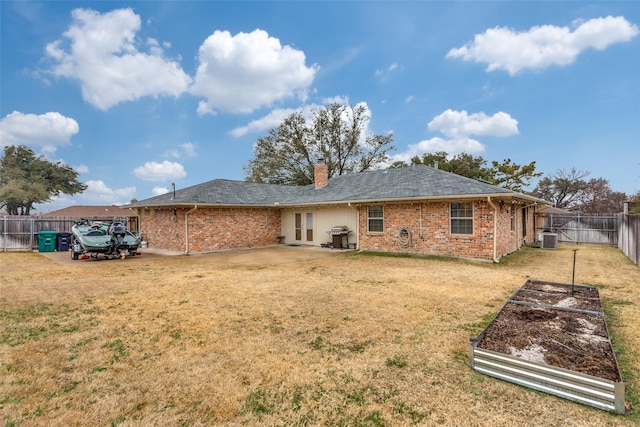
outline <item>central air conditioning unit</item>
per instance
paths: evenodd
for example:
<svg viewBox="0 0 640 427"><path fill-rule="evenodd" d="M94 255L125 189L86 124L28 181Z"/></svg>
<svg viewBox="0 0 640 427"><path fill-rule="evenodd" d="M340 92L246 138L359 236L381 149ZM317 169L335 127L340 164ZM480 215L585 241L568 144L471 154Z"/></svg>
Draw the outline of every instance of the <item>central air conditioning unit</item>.
<svg viewBox="0 0 640 427"><path fill-rule="evenodd" d="M542 249L557 249L558 243L558 237L557 233L542 233L541 246Z"/></svg>

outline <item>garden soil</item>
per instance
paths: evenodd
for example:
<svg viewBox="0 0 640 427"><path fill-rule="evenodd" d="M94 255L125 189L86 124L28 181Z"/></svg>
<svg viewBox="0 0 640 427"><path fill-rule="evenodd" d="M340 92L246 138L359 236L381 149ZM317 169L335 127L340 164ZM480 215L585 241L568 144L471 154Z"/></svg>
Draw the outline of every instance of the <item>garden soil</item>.
<svg viewBox="0 0 640 427"><path fill-rule="evenodd" d="M527 282L504 307L485 331L484 335L478 344L480 348L589 375L614 381L621 381L620 375L609 336L597 288L538 282Z"/></svg>

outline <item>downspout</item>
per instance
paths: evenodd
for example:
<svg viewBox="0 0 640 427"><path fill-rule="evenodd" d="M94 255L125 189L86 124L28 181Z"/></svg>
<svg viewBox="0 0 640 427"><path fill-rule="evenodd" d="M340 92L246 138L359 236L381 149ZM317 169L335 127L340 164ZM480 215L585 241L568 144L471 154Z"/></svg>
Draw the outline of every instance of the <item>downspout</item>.
<svg viewBox="0 0 640 427"><path fill-rule="evenodd" d="M494 204L491 199L491 197L487 197L487 201L492 208L494 209L493 232L493 262L498 263L499 261L497 258L497 219L498 219L497 215L498 213L497 208Z"/></svg>
<svg viewBox="0 0 640 427"><path fill-rule="evenodd" d="M519 236L518 229L518 222L521 220L522 216L522 212L521 210L517 210L518 214L515 214L516 211L514 211L515 207L515 205L512 201L511 207L511 211L510 212L514 219L514 226L515 242L514 242L516 250L520 249L521 245L520 243L521 239L521 236ZM522 226L524 227L527 225L523 223Z"/></svg>
<svg viewBox="0 0 640 427"><path fill-rule="evenodd" d="M198 209L196 204L192 209L185 213L185 254L188 255L189 253L189 243L188 224L188 215Z"/></svg>
<svg viewBox="0 0 640 427"><path fill-rule="evenodd" d="M360 209L357 207L352 206L351 202L348 202L348 207L352 209L356 210L356 221L355 240L356 238L355 246L356 248L360 248L359 247L360 223Z"/></svg>
<svg viewBox="0 0 640 427"><path fill-rule="evenodd" d="M419 205L419 236L421 240L423 237L423 229L422 218L423 214L422 209L422 202L420 202Z"/></svg>

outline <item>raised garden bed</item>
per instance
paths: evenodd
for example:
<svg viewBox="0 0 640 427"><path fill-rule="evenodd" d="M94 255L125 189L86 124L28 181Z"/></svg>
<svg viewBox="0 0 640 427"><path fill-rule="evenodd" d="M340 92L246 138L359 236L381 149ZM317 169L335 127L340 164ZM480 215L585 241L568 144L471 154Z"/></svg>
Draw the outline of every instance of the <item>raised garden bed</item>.
<svg viewBox="0 0 640 427"><path fill-rule="evenodd" d="M512 297L493 320L478 337L471 339L470 364L478 372L605 410L625 414L625 385L621 377L609 335L598 291L595 287L528 280Z"/></svg>

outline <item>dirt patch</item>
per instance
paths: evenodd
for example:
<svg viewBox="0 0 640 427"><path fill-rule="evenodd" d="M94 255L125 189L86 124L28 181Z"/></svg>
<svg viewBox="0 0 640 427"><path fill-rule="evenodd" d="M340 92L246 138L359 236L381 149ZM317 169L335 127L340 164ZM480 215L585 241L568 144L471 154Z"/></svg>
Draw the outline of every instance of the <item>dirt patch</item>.
<svg viewBox="0 0 640 427"><path fill-rule="evenodd" d="M516 357L614 381L621 381L620 375L611 343L608 334L605 317L601 305L597 287L573 287L569 285L528 281L507 303L482 335L477 347L509 355Z"/></svg>

